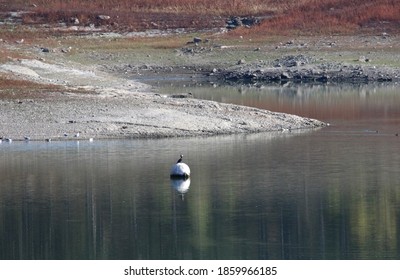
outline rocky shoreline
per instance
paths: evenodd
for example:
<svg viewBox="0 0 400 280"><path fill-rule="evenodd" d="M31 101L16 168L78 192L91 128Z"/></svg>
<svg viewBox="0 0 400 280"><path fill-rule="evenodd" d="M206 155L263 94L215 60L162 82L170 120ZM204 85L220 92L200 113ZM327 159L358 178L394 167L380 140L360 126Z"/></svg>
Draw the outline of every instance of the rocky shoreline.
<svg viewBox="0 0 400 280"><path fill-rule="evenodd" d="M34 94L19 94L14 88L1 87L11 93L12 98L2 95L0 99L0 137L23 141L27 137L32 140L49 140L84 139L185 137L275 131L287 131L325 127L325 123L318 120L242 106L195 99L186 92L177 92L168 96L158 94L149 86L138 81L141 76L152 75L156 80L167 74L175 77L185 75L194 81L199 80L211 81L216 84L228 82L257 84L270 83L393 83L399 83L400 71L395 61L390 67L385 62L398 57L399 37L387 37L383 42L381 37L368 38L371 45L381 44L382 49L370 54L380 63L373 63L361 53L371 53L363 50L349 50L345 44L354 44L368 39L357 37L343 38L335 44L313 38L306 38L307 42L285 44L278 49L271 43L256 47L245 44L227 47L210 40L202 40L173 50L159 48L159 39L154 39L156 47L130 49L131 38L97 37L59 39L56 49L21 42L15 43L0 41L1 48L11 53L18 53L16 59L10 56L0 62L0 78L4 81L11 79L58 86L57 90L48 89L45 93L36 94L34 89L28 90ZM343 62L345 57L359 57L352 63ZM331 46L340 44L342 49L331 51ZM94 40L100 46L95 50L90 43ZM115 45L120 47L118 51L111 51ZM165 44L171 43L167 37ZM335 61L339 56L343 60ZM303 46L308 46L306 53Z"/></svg>
<svg viewBox="0 0 400 280"><path fill-rule="evenodd" d="M232 82L243 83L268 83L275 82L284 83L288 82L301 83L358 83L381 82L396 82L400 81L400 69L381 67L360 65L360 64L349 65L341 63L319 63L312 58L302 55L289 55L276 60L272 63L266 63L246 64L239 61L237 66L224 69L217 73L220 79ZM366 58L359 58L365 62L368 62Z"/></svg>

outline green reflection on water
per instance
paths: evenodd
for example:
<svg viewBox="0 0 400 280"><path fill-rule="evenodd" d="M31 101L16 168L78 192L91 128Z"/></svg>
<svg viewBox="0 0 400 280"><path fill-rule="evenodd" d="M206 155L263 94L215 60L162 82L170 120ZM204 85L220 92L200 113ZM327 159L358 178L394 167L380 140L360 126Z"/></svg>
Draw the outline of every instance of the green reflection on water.
<svg viewBox="0 0 400 280"><path fill-rule="evenodd" d="M400 98L391 93L380 95L378 91L372 98L347 103L360 105L351 112L369 112L359 114L360 118L330 118L332 110L325 114L333 126L316 131L229 136L219 137L152 140L98 141L91 143L61 142L45 143L1 143L0 151L0 259L395 259L399 259L400 151L400 139L393 135L399 124ZM192 171L189 188L183 195L170 185L169 169L182 152ZM356 93L334 98L326 93L318 96L319 104L342 105L347 100L355 100ZM298 96L291 98L284 96L285 104L297 104ZM316 97L310 95L310 105Z"/></svg>

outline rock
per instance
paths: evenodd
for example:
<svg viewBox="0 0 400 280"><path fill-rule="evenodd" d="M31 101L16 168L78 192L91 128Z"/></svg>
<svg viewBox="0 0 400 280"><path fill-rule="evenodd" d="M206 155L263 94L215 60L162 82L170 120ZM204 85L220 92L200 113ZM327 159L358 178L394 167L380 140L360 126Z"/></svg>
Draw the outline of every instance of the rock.
<svg viewBox="0 0 400 280"><path fill-rule="evenodd" d="M226 22L229 28L233 28L232 29L242 25L242 21L241 21L240 17L232 17Z"/></svg>
<svg viewBox="0 0 400 280"><path fill-rule="evenodd" d="M370 60L370 59L364 56L360 56L358 60L358 61L363 62L369 62Z"/></svg>
<svg viewBox="0 0 400 280"><path fill-rule="evenodd" d="M80 23L79 19L76 17L71 17L70 20L71 23L75 25L79 25Z"/></svg>
<svg viewBox="0 0 400 280"><path fill-rule="evenodd" d="M225 27L229 29L234 29L238 27L243 26L249 27L259 23L260 21L258 18L254 17L244 17L232 16L234 17L230 17L226 22L227 26Z"/></svg>
<svg viewBox="0 0 400 280"><path fill-rule="evenodd" d="M296 82L325 83L329 82L340 83L344 82L357 83L366 83L374 81L383 82L398 81L400 78L396 71L391 71L385 68L379 68L375 66L370 67L359 65L348 65L340 63L326 62L320 62L312 57L301 55L289 55L275 60L271 63L247 63L243 66L244 61L239 61L236 66L233 66L229 69L224 69L217 71L216 75L228 81L254 84L267 83ZM367 62L371 59L364 57L360 57L359 61Z"/></svg>
<svg viewBox="0 0 400 280"><path fill-rule="evenodd" d="M190 93L176 94L170 95L171 98L187 98L192 97L192 93L188 92Z"/></svg>
<svg viewBox="0 0 400 280"><path fill-rule="evenodd" d="M242 24L247 26L251 26L259 23L259 20L257 18L253 17L246 17L242 19Z"/></svg>
<svg viewBox="0 0 400 280"><path fill-rule="evenodd" d="M194 37L196 38L193 38L193 43L201 43L202 41L202 39L198 37Z"/></svg>
<svg viewBox="0 0 400 280"><path fill-rule="evenodd" d="M96 17L100 20L105 20L103 21L108 20L111 18L111 17L107 15L99 15Z"/></svg>
<svg viewBox="0 0 400 280"><path fill-rule="evenodd" d="M309 58L303 55L296 55L298 56L289 55L276 60L275 61L274 65L276 66L274 67L292 67L301 66L309 64Z"/></svg>
<svg viewBox="0 0 400 280"><path fill-rule="evenodd" d="M282 72L281 75L281 79L283 80L287 80L291 78L291 75L287 72Z"/></svg>
<svg viewBox="0 0 400 280"><path fill-rule="evenodd" d="M61 51L63 53L69 53L72 49L72 47L67 47L69 48L62 48Z"/></svg>

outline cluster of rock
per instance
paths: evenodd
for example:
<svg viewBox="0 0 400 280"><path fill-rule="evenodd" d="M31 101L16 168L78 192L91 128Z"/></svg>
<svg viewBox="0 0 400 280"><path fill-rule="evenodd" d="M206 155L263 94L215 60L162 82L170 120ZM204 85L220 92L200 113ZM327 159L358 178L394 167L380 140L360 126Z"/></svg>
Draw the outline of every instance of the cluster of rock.
<svg viewBox="0 0 400 280"><path fill-rule="evenodd" d="M210 42L209 39L203 39L199 37L194 37L193 40L187 42L185 47L181 48L180 51L183 54L190 55L197 54L201 54L206 52L210 52L213 50L213 46L209 44L206 44Z"/></svg>
<svg viewBox="0 0 400 280"><path fill-rule="evenodd" d="M360 65L347 65L342 63L324 62L317 61L315 58L302 55L289 55L276 60L272 62L262 62L255 64L238 63L238 65L222 70L218 73L221 78L227 81L246 83L271 82L315 82L319 83L336 82L366 83L371 82L388 82L400 80L400 69Z"/></svg>
<svg viewBox="0 0 400 280"><path fill-rule="evenodd" d="M226 22L226 28L229 29L234 29L241 26L249 27L260 23L261 19L256 17L247 17L231 16Z"/></svg>
<svg viewBox="0 0 400 280"><path fill-rule="evenodd" d="M96 19L97 23L107 23L111 18L110 16L106 15L99 15L95 17L97 18ZM80 25L81 23L78 17L72 17L69 19L69 23L75 25Z"/></svg>

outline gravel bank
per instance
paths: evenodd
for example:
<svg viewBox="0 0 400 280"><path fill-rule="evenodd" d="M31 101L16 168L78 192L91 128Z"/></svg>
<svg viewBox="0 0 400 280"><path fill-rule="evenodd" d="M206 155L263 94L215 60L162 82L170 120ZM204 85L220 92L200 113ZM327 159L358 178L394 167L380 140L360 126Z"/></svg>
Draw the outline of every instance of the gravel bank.
<svg viewBox="0 0 400 280"><path fill-rule="evenodd" d="M325 123L312 119L304 118L288 114L278 113L247 107L188 98L165 97L152 92L143 84L110 75L92 68L67 62L55 63L49 63L33 59L19 59L0 65L0 71L19 79L27 79L35 82L65 86L65 92L51 92L44 97L17 99L0 99L0 137L16 140L23 140L26 135L32 140L42 140L47 139L58 140L63 139L116 138L139 138L199 136L240 133L249 133L270 131L304 129L323 127ZM79 132L79 137L74 136Z"/></svg>
<svg viewBox="0 0 400 280"><path fill-rule="evenodd" d="M379 67L359 64L329 63L325 62L319 63L314 58L303 55L289 55L276 60L271 63L254 63L242 65L240 64L221 71L218 75L224 80L243 83L253 83L262 82L267 83L274 82L321 83L358 83L381 82L396 82L400 81L400 69L385 67ZM360 62L368 62L368 58L360 57Z"/></svg>

